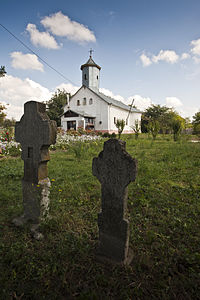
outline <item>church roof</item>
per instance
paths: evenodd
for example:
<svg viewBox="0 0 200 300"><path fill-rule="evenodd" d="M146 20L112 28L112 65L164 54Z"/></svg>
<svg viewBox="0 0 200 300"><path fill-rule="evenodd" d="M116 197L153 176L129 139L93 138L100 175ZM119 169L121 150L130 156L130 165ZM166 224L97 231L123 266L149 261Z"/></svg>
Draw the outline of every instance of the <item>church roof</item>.
<svg viewBox="0 0 200 300"><path fill-rule="evenodd" d="M97 67L100 71L101 69L101 67L95 63L91 56L90 57L86 63L82 65L81 66L81 70L85 67L92 66L93 67Z"/></svg>
<svg viewBox="0 0 200 300"><path fill-rule="evenodd" d="M83 111L77 111L73 109L74 110L68 109L67 111L63 112L63 114L59 117L61 117L67 113L74 113L80 116L91 118L95 118L95 116L91 114L88 114Z"/></svg>
<svg viewBox="0 0 200 300"><path fill-rule="evenodd" d="M125 104L122 102L110 97L105 95L102 93L101 93L95 89L89 88L93 92L101 98L106 102L109 104L116 106L129 111L130 110L130 106ZM133 108L131 108L131 112L142 113L139 109Z"/></svg>

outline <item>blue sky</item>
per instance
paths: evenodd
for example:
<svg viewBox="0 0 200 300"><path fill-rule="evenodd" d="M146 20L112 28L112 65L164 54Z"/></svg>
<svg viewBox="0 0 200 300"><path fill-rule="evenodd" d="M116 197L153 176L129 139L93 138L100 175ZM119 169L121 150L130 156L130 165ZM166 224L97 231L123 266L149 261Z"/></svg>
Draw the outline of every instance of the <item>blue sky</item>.
<svg viewBox="0 0 200 300"><path fill-rule="evenodd" d="M64 88L73 94L81 85L81 75L80 66L88 60L90 47L94 50L93 57L94 61L102 67L101 71L100 86L102 92L126 103L131 103L133 98L137 107L143 110L153 103L173 107L184 117L192 117L200 108L200 0L126 0L122 1L70 0L26 1L0 0L0 23L9 30L49 64L71 81L65 80L41 61L0 26L0 37L1 41L0 54L0 65L6 65L7 76L0 78L0 102L8 103L8 117L20 118L23 112L23 104L30 100L47 101L57 88Z"/></svg>

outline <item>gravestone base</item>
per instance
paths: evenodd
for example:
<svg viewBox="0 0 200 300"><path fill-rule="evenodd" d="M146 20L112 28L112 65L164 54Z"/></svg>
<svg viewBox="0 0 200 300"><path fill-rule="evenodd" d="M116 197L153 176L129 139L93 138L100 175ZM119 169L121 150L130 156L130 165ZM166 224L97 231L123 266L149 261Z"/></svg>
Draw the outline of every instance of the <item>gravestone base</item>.
<svg viewBox="0 0 200 300"><path fill-rule="evenodd" d="M118 261L120 260L114 260L113 257L110 257L110 258L106 256L102 255L102 254L98 248L96 251L95 256L98 262L99 261L101 263L113 265L130 265L131 261L132 263L133 257L133 250L129 247L127 255L124 259L125 260Z"/></svg>
<svg viewBox="0 0 200 300"><path fill-rule="evenodd" d="M105 218L102 213L99 213L98 216L99 238L99 244L97 252L97 258L99 257L100 260L109 261L118 264L130 264L133 257L133 253L129 247L129 223L127 219L118 220L116 215L114 223L112 219Z"/></svg>
<svg viewBox="0 0 200 300"><path fill-rule="evenodd" d="M50 199L49 201L50 186L51 184L49 178L45 178L45 179L39 181L38 184L32 183L28 181L22 180L23 202L24 210L24 214L21 216L16 218L12 221L15 226L20 227L27 223L31 223L31 234L32 232L34 238L38 240L42 239L44 237L43 236L39 231L40 222L48 217L49 211L49 205Z"/></svg>

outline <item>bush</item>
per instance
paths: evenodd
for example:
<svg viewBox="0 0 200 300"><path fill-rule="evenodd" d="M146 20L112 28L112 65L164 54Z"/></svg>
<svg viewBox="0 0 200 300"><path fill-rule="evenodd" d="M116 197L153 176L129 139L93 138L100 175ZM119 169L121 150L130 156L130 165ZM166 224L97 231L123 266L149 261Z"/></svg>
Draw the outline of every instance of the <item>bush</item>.
<svg viewBox="0 0 200 300"><path fill-rule="evenodd" d="M0 156L14 156L12 157L19 156L21 153L21 149L20 144L13 141L12 141L8 143L2 143L0 146Z"/></svg>
<svg viewBox="0 0 200 300"><path fill-rule="evenodd" d="M160 128L159 122L155 120L151 120L148 125L148 133L149 131L152 135L154 141L155 140L157 135L158 135Z"/></svg>
<svg viewBox="0 0 200 300"><path fill-rule="evenodd" d="M172 125L172 129L173 133L174 141L178 141L181 131L182 127L181 121L179 120L173 120Z"/></svg>
<svg viewBox="0 0 200 300"><path fill-rule="evenodd" d="M14 129L11 127L7 128L4 128L1 132L1 142L5 142L9 143L12 139L13 141Z"/></svg>
<svg viewBox="0 0 200 300"><path fill-rule="evenodd" d="M112 138L116 138L117 137L115 133L113 132L110 137Z"/></svg>
<svg viewBox="0 0 200 300"><path fill-rule="evenodd" d="M107 132L106 132L102 134L102 137L106 138L110 138L111 135Z"/></svg>
<svg viewBox="0 0 200 300"><path fill-rule="evenodd" d="M117 119L117 121L115 125L117 127L118 131L118 137L120 140L120 138L125 126L125 121L123 119L119 120L121 119Z"/></svg>

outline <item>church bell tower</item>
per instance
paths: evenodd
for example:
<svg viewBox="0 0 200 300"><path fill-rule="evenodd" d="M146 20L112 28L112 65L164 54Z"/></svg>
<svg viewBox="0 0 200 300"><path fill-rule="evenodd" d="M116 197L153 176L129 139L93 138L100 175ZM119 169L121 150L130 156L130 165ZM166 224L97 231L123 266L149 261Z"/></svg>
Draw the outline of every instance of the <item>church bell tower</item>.
<svg viewBox="0 0 200 300"><path fill-rule="evenodd" d="M82 85L86 86L87 87L98 91L99 90L99 86L100 74L101 67L96 64L92 58L92 54L93 50L90 50L90 55L89 59L86 63L81 66L82 74Z"/></svg>

